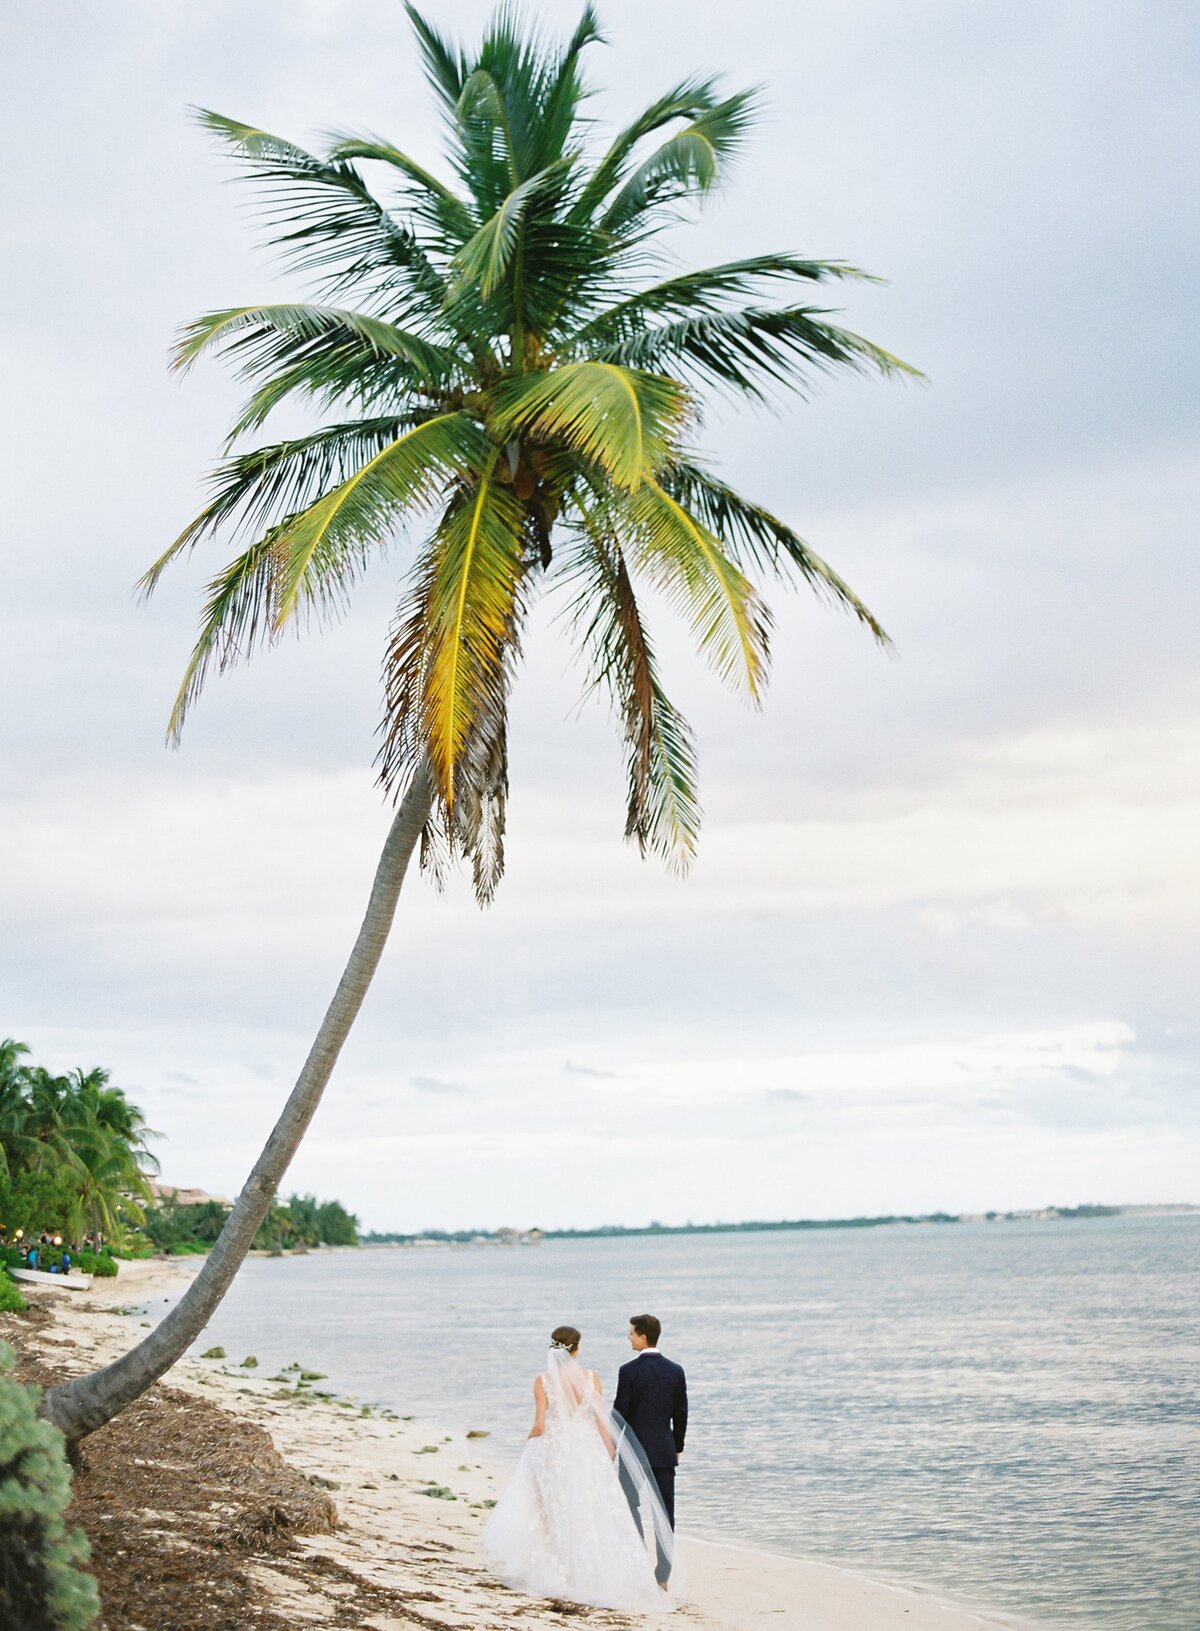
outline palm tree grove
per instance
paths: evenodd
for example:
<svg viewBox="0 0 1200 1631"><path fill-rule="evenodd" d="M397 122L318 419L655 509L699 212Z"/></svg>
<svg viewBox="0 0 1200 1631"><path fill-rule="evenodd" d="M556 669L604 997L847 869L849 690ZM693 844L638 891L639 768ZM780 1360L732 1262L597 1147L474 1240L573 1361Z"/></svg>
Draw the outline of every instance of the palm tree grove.
<svg viewBox="0 0 1200 1631"><path fill-rule="evenodd" d="M437 172L382 137L347 131L316 151L217 111L199 115L249 183L295 297L207 313L185 327L173 359L180 370L222 355L247 388L203 508L144 575L147 594L179 559L221 537L236 551L207 583L197 639L168 723L175 742L210 675L274 643L296 625L338 615L374 558L391 551L402 578L383 665L379 784L395 808L356 943L293 1091L201 1270L161 1323L116 1363L47 1390L43 1410L72 1442L114 1417L179 1358L207 1323L252 1243L316 1107L378 964L413 852L431 869L465 861L481 904L491 900L504 871L508 699L520 673L522 630L537 596L555 596L572 643L609 699L628 763L625 835L643 853L684 868L696 848L700 819L694 736L665 689L645 611L649 601L682 617L700 657L755 706L768 683L771 617L763 585L796 577L886 643L880 622L789 524L715 476L703 446L703 406L715 394L758 407L838 369L906 377L916 370L835 321L819 287L867 276L847 263L770 248L699 270L677 262L678 228L722 184L754 121L757 95L701 76L674 83L624 127L604 134L590 115L584 57L603 37L590 5L565 44L552 44L511 10L498 12L475 50L457 48L410 5L407 11L446 136ZM272 442L264 429L276 409L299 402L315 417L311 431Z"/></svg>
<svg viewBox="0 0 1200 1631"><path fill-rule="evenodd" d="M0 1246L14 1264L22 1258L20 1242L58 1233L58 1246L86 1244L76 1260L81 1268L95 1268L93 1247L103 1241L120 1249L131 1245L133 1230L147 1221L145 1208L151 1197L149 1177L158 1167L146 1140L155 1136L141 1113L103 1069L77 1070L61 1076L28 1061L28 1047L11 1039L0 1040ZM42 1254L46 1266L62 1254L52 1248Z"/></svg>

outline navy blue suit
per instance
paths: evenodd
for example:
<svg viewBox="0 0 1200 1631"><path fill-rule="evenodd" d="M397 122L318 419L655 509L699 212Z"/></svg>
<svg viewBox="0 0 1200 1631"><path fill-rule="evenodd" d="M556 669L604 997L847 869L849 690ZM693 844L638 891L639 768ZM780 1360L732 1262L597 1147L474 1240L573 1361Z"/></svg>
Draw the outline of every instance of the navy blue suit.
<svg viewBox="0 0 1200 1631"><path fill-rule="evenodd" d="M614 1406L640 1444L658 1486L670 1524L674 1529L674 1490L677 1459L684 1447L688 1416L686 1377L682 1367L652 1349L645 1349L620 1368ZM660 1551L657 1577L664 1582L667 1576L667 1563ZM640 1531L641 1523L633 1489L626 1489Z"/></svg>

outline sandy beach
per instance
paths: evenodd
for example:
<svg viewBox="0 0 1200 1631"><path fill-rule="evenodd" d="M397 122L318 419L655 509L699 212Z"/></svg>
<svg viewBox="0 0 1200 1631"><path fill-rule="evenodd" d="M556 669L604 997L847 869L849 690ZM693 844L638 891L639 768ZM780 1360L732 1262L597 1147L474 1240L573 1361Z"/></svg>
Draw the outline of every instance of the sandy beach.
<svg viewBox="0 0 1200 1631"><path fill-rule="evenodd" d="M220 1438L224 1419L231 1442L239 1431L265 1431L289 1469L313 1492L327 1491L336 1507L336 1522L318 1521L327 1533L291 1534L272 1551L238 1554L246 1616L221 1619L221 1625L363 1626L382 1631L411 1626L486 1631L504 1625L561 1627L569 1621L610 1626L634 1624L628 1616L521 1598L491 1578L484 1563L479 1535L506 1472L487 1452L486 1439L444 1434L429 1422L395 1417L325 1393L321 1377L300 1383L296 1371L267 1376L234 1353L223 1359L186 1358L166 1379L179 1398L189 1396L228 1416L205 1414ZM684 1537L689 1600L664 1623L686 1624L696 1631L747 1631L758 1626L791 1631L997 1631L1018 1626L1017 1619L947 1601L938 1594L870 1578L826 1564ZM147 1303L172 1296L199 1266L196 1259L123 1264L118 1281L98 1281L90 1292L35 1294L30 1300L38 1317L11 1316L0 1333L45 1369L67 1375L114 1358L138 1337ZM207 1504L223 1510L236 1504L238 1489L217 1490ZM259 1461L273 1459L264 1439L256 1439ZM190 1545L187 1533L172 1536L176 1549Z"/></svg>

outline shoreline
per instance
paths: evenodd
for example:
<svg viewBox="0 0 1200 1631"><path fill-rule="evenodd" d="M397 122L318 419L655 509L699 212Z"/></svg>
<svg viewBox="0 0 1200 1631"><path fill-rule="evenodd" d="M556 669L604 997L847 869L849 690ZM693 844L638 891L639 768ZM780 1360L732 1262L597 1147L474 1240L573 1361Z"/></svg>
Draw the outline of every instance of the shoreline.
<svg viewBox="0 0 1200 1631"><path fill-rule="evenodd" d="M286 1572L265 1561L249 1564L249 1571L276 1611L315 1626L334 1625L354 1580L368 1599L373 1588L420 1596L422 1624L490 1631L500 1614L528 1627L563 1626L562 1609L506 1590L488 1574L480 1546L482 1524L509 1471L482 1441L324 1391L321 1376L299 1384L294 1373L269 1376L234 1359L204 1360L187 1354L163 1381L267 1432L284 1460L309 1482L331 1491L340 1520L332 1533L295 1540L299 1552ZM688 1573L688 1601L670 1618L697 1631L745 1631L768 1623L779 1631L982 1631L1029 1631L1030 1622L999 1610L954 1601L948 1593L714 1536L692 1536L680 1535ZM96 1282L90 1292L49 1291L28 1299L52 1313L54 1322L34 1328L23 1341L32 1353L72 1371L104 1363L129 1347L141 1332L148 1303L171 1299L200 1267L202 1257L123 1262L117 1280ZM604 1610L571 1610L571 1618L611 1626L614 1618ZM324 1577L332 1566L340 1572L344 1589L333 1597ZM372 1617L367 1624L399 1628L402 1620Z"/></svg>

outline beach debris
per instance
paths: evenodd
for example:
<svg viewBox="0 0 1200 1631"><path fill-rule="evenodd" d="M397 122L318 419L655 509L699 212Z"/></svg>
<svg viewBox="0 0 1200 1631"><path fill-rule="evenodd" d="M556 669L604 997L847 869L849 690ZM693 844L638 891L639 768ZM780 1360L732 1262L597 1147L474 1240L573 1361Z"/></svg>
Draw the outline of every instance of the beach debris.
<svg viewBox="0 0 1200 1631"><path fill-rule="evenodd" d="M423 1454L439 1453L441 1447L437 1445L426 1445L416 1451L416 1454Z"/></svg>
<svg viewBox="0 0 1200 1631"><path fill-rule="evenodd" d="M451 1501L457 1501L457 1496L445 1486L439 1485L434 1485L417 1492L421 1494L433 1498Z"/></svg>
<svg viewBox="0 0 1200 1631"><path fill-rule="evenodd" d="M309 1474L307 1480L309 1484L315 1487L330 1490L336 1490L340 1487L336 1482L316 1474Z"/></svg>
<svg viewBox="0 0 1200 1631"><path fill-rule="evenodd" d="M491 1435L488 1430L469 1430L465 1437L469 1440L483 1439Z"/></svg>
<svg viewBox="0 0 1200 1631"><path fill-rule="evenodd" d="M257 1368L259 1362L255 1355L247 1355L241 1362L241 1368Z"/></svg>
<svg viewBox="0 0 1200 1631"><path fill-rule="evenodd" d="M226 1357L226 1350L220 1346L213 1346L200 1355L201 1359L209 1360L222 1359Z"/></svg>
<svg viewBox="0 0 1200 1631"><path fill-rule="evenodd" d="M299 1379L302 1382L308 1382L327 1379L327 1374L309 1370L300 1370Z"/></svg>

